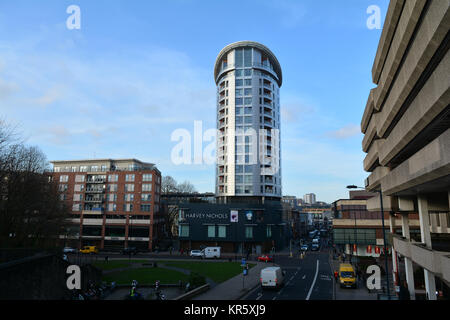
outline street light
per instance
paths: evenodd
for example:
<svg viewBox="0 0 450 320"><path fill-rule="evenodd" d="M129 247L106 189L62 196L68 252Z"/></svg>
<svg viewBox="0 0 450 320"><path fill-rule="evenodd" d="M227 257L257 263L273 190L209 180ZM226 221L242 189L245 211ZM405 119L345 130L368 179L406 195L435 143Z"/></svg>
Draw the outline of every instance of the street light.
<svg viewBox="0 0 450 320"><path fill-rule="evenodd" d="M375 190L379 193L380 199L381 212L382 220L383 242L383 244L385 257L386 281L386 286L387 290L388 300L390 300L389 278L389 272L387 258L386 235L385 232L384 209L383 208L382 191L380 186L380 190ZM365 190L365 188L359 187L354 185L351 185L347 186L347 189L361 189Z"/></svg>

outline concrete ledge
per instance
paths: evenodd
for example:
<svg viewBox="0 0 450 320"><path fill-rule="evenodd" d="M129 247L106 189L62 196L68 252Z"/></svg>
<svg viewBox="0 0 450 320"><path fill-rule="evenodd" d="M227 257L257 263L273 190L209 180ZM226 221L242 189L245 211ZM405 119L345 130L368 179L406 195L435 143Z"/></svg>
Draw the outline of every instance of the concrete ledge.
<svg viewBox="0 0 450 320"><path fill-rule="evenodd" d="M398 211L398 201L396 197L394 197L388 196L383 194L383 209L385 212L392 211ZM367 200L367 210L370 211L381 211L381 206L379 194Z"/></svg>
<svg viewBox="0 0 450 320"><path fill-rule="evenodd" d="M384 62L389 51L390 43L394 35L395 30L401 15L404 0L392 0L389 5L388 10L383 28L373 67L372 72L372 78L374 83L378 83L383 68Z"/></svg>
<svg viewBox="0 0 450 320"><path fill-rule="evenodd" d="M450 52L447 53L406 111L403 115L379 150L379 160L382 165L386 165L405 147L439 114L447 107L450 100Z"/></svg>
<svg viewBox="0 0 450 320"><path fill-rule="evenodd" d="M380 166L375 168L371 175L367 178L367 182L366 189L370 190L375 189L381 184L381 179L389 173L389 168Z"/></svg>
<svg viewBox="0 0 450 320"><path fill-rule="evenodd" d="M376 88L372 88L370 92L366 105L362 119L361 124L361 132L365 134L370 120L373 115L374 107L374 100L373 98Z"/></svg>
<svg viewBox="0 0 450 320"><path fill-rule="evenodd" d="M374 139L375 138L379 138L377 134L376 127L377 120L378 115L377 113L373 113L366 131L362 142L362 147L364 152L368 152L368 150L370 146Z"/></svg>
<svg viewBox="0 0 450 320"><path fill-rule="evenodd" d="M202 286L192 290L172 300L189 300L189 299L207 291L210 289L210 285L208 284L206 284Z"/></svg>
<svg viewBox="0 0 450 320"><path fill-rule="evenodd" d="M386 58L379 79L379 86L375 96L374 97L375 110L380 110L382 102L385 98L389 88L391 85L406 49L417 24L426 2L422 0L406 0L404 6L404 7L399 20Z"/></svg>
<svg viewBox="0 0 450 320"><path fill-rule="evenodd" d="M442 134L393 170L382 179L381 185L384 194L389 195L423 184L447 175L450 171L450 128Z"/></svg>
<svg viewBox="0 0 450 320"><path fill-rule="evenodd" d="M373 141L372 145L371 145L367 154L363 162L365 171L370 171L370 169L375 163L378 160L379 156L379 150L384 142L386 140L382 139L378 139L374 141Z"/></svg>
<svg viewBox="0 0 450 320"><path fill-rule="evenodd" d="M449 1L432 1L421 25L415 36L415 39L408 53L395 81L392 85L390 93L386 99L383 107L380 113L379 121L377 127L377 131L380 136L384 136L392 121L409 95L428 64L445 38L449 27L448 22L450 18Z"/></svg>
<svg viewBox="0 0 450 320"><path fill-rule="evenodd" d="M393 239L393 246L396 251L403 256L409 258L415 263L444 279L445 281L450 282L450 253L433 250L427 248L420 243L411 242L404 238L394 234Z"/></svg>

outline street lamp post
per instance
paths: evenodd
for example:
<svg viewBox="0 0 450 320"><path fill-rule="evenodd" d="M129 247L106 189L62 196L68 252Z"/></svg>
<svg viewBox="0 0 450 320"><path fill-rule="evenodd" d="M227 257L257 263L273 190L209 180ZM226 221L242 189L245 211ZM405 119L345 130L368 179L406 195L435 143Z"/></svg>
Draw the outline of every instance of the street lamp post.
<svg viewBox="0 0 450 320"><path fill-rule="evenodd" d="M386 235L385 231L384 210L382 197L382 193L381 186L380 189L376 191L379 193L380 199L381 213L382 223L383 239L384 255L386 274L386 286L388 298L390 300L389 276L389 273L387 257ZM354 185L351 185L347 186L347 189L361 189L365 190L365 188L359 187Z"/></svg>

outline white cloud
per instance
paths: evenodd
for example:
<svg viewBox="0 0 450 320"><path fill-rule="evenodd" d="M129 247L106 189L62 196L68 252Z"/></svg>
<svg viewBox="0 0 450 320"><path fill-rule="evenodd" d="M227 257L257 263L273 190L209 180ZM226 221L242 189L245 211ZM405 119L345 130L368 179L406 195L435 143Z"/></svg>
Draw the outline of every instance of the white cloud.
<svg viewBox="0 0 450 320"><path fill-rule="evenodd" d="M337 139L345 139L353 137L358 135L361 133L360 126L353 124L351 124L346 126L335 131L331 131L327 133L327 136Z"/></svg>
<svg viewBox="0 0 450 320"><path fill-rule="evenodd" d="M62 90L64 90L60 87L51 87L41 96L37 98L31 99L30 103L33 104L35 103L41 106L45 107L50 105L57 101L58 99L62 97L63 93Z"/></svg>
<svg viewBox="0 0 450 320"><path fill-rule="evenodd" d="M19 90L19 88L16 83L11 82L7 82L3 80L0 77L0 101L3 100L4 100L10 96L15 92Z"/></svg>

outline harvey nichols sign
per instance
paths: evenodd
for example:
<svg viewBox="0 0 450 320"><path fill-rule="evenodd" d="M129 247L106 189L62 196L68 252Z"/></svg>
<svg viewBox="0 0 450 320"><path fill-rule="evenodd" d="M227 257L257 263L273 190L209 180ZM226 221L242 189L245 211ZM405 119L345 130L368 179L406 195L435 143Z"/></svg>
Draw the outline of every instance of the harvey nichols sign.
<svg viewBox="0 0 450 320"><path fill-rule="evenodd" d="M229 215L226 213L217 213L219 214L213 213L185 213L184 216L184 218L189 219L222 219L227 220L229 219Z"/></svg>

